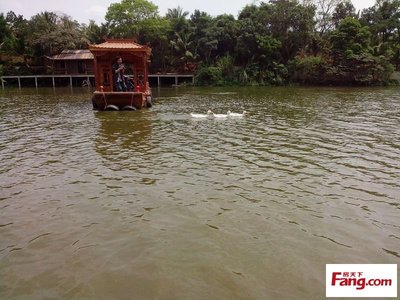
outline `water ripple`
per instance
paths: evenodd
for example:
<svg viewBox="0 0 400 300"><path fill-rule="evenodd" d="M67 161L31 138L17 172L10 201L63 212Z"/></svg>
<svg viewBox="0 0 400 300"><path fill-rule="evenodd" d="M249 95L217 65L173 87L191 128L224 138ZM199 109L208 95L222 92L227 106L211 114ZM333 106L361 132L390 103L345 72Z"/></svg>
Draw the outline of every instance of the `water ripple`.
<svg viewBox="0 0 400 300"><path fill-rule="evenodd" d="M323 267L341 252L341 263L373 261L390 262L399 258L400 160L400 128L400 98L396 89L312 89L290 88L186 89L153 91L161 95L152 109L133 112L95 112L91 110L90 92L82 90L4 90L0 99L0 277L5 279L0 285L0 299L3 287L11 291L6 297L26 298L26 293L43 290L41 296L64 297L63 290L69 290L68 298L98 298L90 291L101 290L108 296L104 282L110 282L123 296L129 287L142 291L141 298L158 298L154 290L164 291L174 298L193 298L189 291L209 290L216 299L251 298L255 299L276 298L277 279L285 276L290 284L282 288L281 298L321 299L325 291L307 288L325 276ZM190 112L205 112L209 109L217 113L250 111L246 118L219 120L192 120ZM303 285L305 271L313 283ZM212 282L224 283L228 289L217 288ZM231 291L243 291L240 298ZM21 281L26 288L17 288Z"/></svg>

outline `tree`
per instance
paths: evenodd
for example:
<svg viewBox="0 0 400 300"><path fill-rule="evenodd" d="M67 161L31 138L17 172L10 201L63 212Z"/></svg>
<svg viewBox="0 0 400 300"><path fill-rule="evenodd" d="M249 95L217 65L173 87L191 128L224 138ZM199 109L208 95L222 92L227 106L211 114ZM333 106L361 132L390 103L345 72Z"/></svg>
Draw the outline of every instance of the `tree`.
<svg viewBox="0 0 400 300"><path fill-rule="evenodd" d="M316 12L315 18L316 24L315 28L318 33L322 36L336 28L338 24L335 27L335 20L338 16L336 15L338 7L341 11L343 8L348 9L353 6L350 0L303 0L303 4L310 7L313 6ZM342 20L345 17L351 15L347 15L341 18Z"/></svg>
<svg viewBox="0 0 400 300"><path fill-rule="evenodd" d="M281 63L284 59L282 54L284 50L283 43L286 37L280 37L278 31L283 29L285 25L277 24L276 15L277 11L274 3L270 4L261 4L260 8L255 5L249 5L244 8L239 15L236 51L237 55L237 62L245 67L239 75L239 81L245 84L251 83L274 84L282 84L287 74L287 68Z"/></svg>
<svg viewBox="0 0 400 300"><path fill-rule="evenodd" d="M347 17L357 18L357 16L355 12L355 8L351 1L343 1L338 4L335 8L334 12L332 14L332 21L335 29L337 29L340 24L340 22L346 18Z"/></svg>
<svg viewBox="0 0 400 300"><path fill-rule="evenodd" d="M400 28L400 0L377 0L376 4L373 7L363 10L361 16L361 22L366 25L370 27L374 39L379 42L386 42L397 33Z"/></svg>
<svg viewBox="0 0 400 300"><path fill-rule="evenodd" d="M173 62L179 70L184 72L190 70L190 64L194 62L198 55L193 54L192 49L193 42L191 33L184 33L180 34L175 32L175 39L170 41L174 56Z"/></svg>
<svg viewBox="0 0 400 300"><path fill-rule="evenodd" d="M238 56L238 62L241 64L261 63L263 67L268 67L268 64L280 59L279 52L281 45L279 41L266 33L261 31L262 25L251 18L248 18L239 20L238 39L235 53L236 52Z"/></svg>
<svg viewBox="0 0 400 300"><path fill-rule="evenodd" d="M34 16L29 20L29 25L32 30L32 35L29 37L27 42L29 47L32 54L38 57L45 55L51 55L55 54L61 50L58 46L54 46L57 44L56 41L58 37L55 33L57 30L57 21L58 17L56 13L50 12L45 11Z"/></svg>
<svg viewBox="0 0 400 300"><path fill-rule="evenodd" d="M8 25L5 17L3 13L1 13L0 16L0 47L3 48L5 40L10 37L11 33L10 29Z"/></svg>
<svg viewBox="0 0 400 300"><path fill-rule="evenodd" d="M337 54L342 57L343 55L346 56L356 55L371 51L370 45L371 41L370 39L371 35L367 26L362 26L358 20L351 17L346 17L340 24L337 30L332 33L331 38L333 54Z"/></svg>
<svg viewBox="0 0 400 300"><path fill-rule="evenodd" d="M224 15L220 15L213 19L212 26L211 30L214 32L214 37L218 42L217 47L214 51L215 55L221 57L228 55L234 55L236 43L237 43L238 27L238 23L232 15Z"/></svg>
<svg viewBox="0 0 400 300"><path fill-rule="evenodd" d="M357 84L370 85L387 81L393 71L393 67L385 56L378 56L373 54L371 43L371 34L367 26L362 26L358 20L351 17L347 17L342 21L337 29L331 34L332 49L332 53L334 64L330 71L331 78L337 82L347 82Z"/></svg>
<svg viewBox="0 0 400 300"><path fill-rule="evenodd" d="M336 7L344 1L340 0L318 0L317 2L316 0L317 8L317 31L321 34L319 35L323 35L327 32L333 29L334 25L332 16L334 12Z"/></svg>
<svg viewBox="0 0 400 300"><path fill-rule="evenodd" d="M311 55L305 56L297 55L295 59L291 61L292 77L295 81L302 83L309 84L314 84L325 83L325 74L327 69L329 65L327 58L320 55L315 55L317 56Z"/></svg>
<svg viewBox="0 0 400 300"><path fill-rule="evenodd" d="M79 23L68 16L47 11L39 13L28 20L12 12L0 15L0 49L3 53L22 56L32 55L37 58L60 53L64 49L86 48L89 43L101 43L106 38L135 38L139 44L148 44L153 50L151 72L195 71L198 66L198 80L204 83L221 84L241 83L246 84L284 84L289 78L289 68L292 80L303 83L362 84L373 84L385 82L393 69L392 63L400 67L400 0L378 0L374 6L357 14L350 0L281 0L255 1L241 10L237 18L225 14L214 17L196 9L191 15L179 6L168 10L165 16L159 16L157 6L148 0L120 0L108 7L105 24L97 24L92 19L87 25ZM3 68L7 72L16 72L12 64Z"/></svg>
<svg viewBox="0 0 400 300"><path fill-rule="evenodd" d="M165 18L157 17L142 21L139 30L139 35L138 42L142 44L146 44L153 48L152 62L151 66L152 70L157 70L157 73L161 69L165 71L168 64L170 64L170 46L169 42L170 40L171 24L170 20Z"/></svg>
<svg viewBox="0 0 400 300"><path fill-rule="evenodd" d="M399 69L400 65L400 0L378 0L373 7L363 10L361 16L361 20L362 24L367 25L372 33L372 40L375 47L375 51L377 55L383 55L391 58L391 60Z"/></svg>
<svg viewBox="0 0 400 300"><path fill-rule="evenodd" d="M174 33L182 34L186 34L190 32L189 23L187 17L189 14L189 12L185 11L179 6L177 8L169 9L166 15L166 19L170 20L171 24L172 33L171 38Z"/></svg>
<svg viewBox="0 0 400 300"><path fill-rule="evenodd" d="M258 16L258 21L267 28L267 34L280 41L281 45L280 53L282 62L286 63L295 56L299 50L307 46L311 39L314 25L314 20L315 8L311 6L300 5L297 1L279 0L271 0L269 4L261 3Z"/></svg>
<svg viewBox="0 0 400 300"><path fill-rule="evenodd" d="M195 41L194 50L194 55L198 54L200 59L206 63L209 63L212 51L217 49L218 42L215 35L215 32L211 31L213 19L209 14L199 11L200 10L195 10L190 19L190 25L194 28L193 33L193 40Z"/></svg>
<svg viewBox="0 0 400 300"><path fill-rule="evenodd" d="M97 44L105 41L105 38L109 35L109 31L107 26L106 25L106 24L97 25L94 20L90 20L88 25L84 27L84 32L87 39L92 43Z"/></svg>
<svg viewBox="0 0 400 300"><path fill-rule="evenodd" d="M42 12L32 17L29 21L29 27L32 33L28 38L27 44L30 49L31 53L37 57L40 57L44 55L52 55L60 53L63 49L75 49L86 48L89 42L86 38L80 24L66 15L58 15L53 12Z"/></svg>
<svg viewBox="0 0 400 300"><path fill-rule="evenodd" d="M6 42L3 48L10 53L16 54L17 55L21 55L25 54L25 42L27 35L28 37L29 30L28 26L27 21L22 15L17 15L12 11L7 13L6 21L8 26L9 37Z"/></svg>
<svg viewBox="0 0 400 300"><path fill-rule="evenodd" d="M179 5L177 8L169 9L168 10L166 16L166 18L171 19L179 19L186 18L189 14L189 12L185 11L183 11L183 7L182 9Z"/></svg>
<svg viewBox="0 0 400 300"><path fill-rule="evenodd" d="M143 22L149 19L154 19L158 17L158 7L151 2L144 0L123 0L119 3L112 3L108 8L105 18L110 29L110 32L113 37L128 38L138 38L141 26Z"/></svg>

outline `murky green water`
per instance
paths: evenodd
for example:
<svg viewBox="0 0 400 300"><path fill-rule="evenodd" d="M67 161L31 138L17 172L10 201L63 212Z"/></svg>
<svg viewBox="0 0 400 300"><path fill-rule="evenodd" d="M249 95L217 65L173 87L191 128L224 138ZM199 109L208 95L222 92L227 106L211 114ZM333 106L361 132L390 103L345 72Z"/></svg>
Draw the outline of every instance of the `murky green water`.
<svg viewBox="0 0 400 300"><path fill-rule="evenodd" d="M325 295L325 263L400 263L400 89L349 89L261 88L195 89L154 90L159 97L153 109L134 112L95 112L91 110L90 93L84 90L4 90L0 95L0 299L323 299ZM213 119L196 120L190 117L190 112L205 113L209 108L217 113L247 110L250 114L244 118L219 120Z"/></svg>

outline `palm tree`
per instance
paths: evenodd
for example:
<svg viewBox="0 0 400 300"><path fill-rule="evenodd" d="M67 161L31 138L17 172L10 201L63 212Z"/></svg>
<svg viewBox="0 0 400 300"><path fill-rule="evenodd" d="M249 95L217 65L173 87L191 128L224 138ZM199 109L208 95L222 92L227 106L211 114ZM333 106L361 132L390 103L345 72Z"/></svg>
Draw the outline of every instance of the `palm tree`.
<svg viewBox="0 0 400 300"><path fill-rule="evenodd" d="M175 63L177 66L181 71L185 71L188 67L189 64L194 62L198 55L193 53L190 49L193 43L194 42L190 39L192 38L192 33L175 33L175 39L170 42L172 47L172 51L176 53L175 57Z"/></svg>
<svg viewBox="0 0 400 300"><path fill-rule="evenodd" d="M105 24L97 25L94 20L90 20L89 24L85 29L85 34L88 40L92 43L93 43L97 44L105 41L105 39L108 35L108 29L106 25Z"/></svg>
<svg viewBox="0 0 400 300"><path fill-rule="evenodd" d="M186 18L189 14L189 12L185 11L183 11L183 8L179 6L177 8L169 9L168 10L167 15L166 13L166 18L171 19L177 19Z"/></svg>

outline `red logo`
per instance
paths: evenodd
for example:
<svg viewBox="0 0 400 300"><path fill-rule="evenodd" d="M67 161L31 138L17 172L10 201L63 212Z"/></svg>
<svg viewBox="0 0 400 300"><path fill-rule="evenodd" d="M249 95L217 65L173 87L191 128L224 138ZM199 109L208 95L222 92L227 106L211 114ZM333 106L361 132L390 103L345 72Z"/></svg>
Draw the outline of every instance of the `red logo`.
<svg viewBox="0 0 400 300"><path fill-rule="evenodd" d="M326 264L326 297L397 297L397 264Z"/></svg>
<svg viewBox="0 0 400 300"><path fill-rule="evenodd" d="M354 286L357 290L361 290L368 286L392 286L392 279L368 279L364 277L363 272L333 272L332 277L332 281L331 285L334 286L338 285L341 286Z"/></svg>

